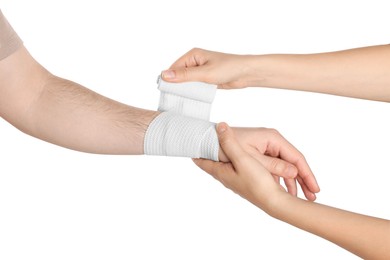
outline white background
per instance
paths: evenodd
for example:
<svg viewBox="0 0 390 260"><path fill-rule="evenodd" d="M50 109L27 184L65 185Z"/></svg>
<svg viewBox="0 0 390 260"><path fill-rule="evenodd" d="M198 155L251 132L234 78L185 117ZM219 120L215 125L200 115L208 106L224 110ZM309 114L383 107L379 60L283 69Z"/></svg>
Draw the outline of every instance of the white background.
<svg viewBox="0 0 390 260"><path fill-rule="evenodd" d="M281 259L357 259L353 255L325 240L273 219L230 191L193 165L190 159L137 156L107 156L79 153L55 146L25 135L1 119L0 126L0 259ZM99 93L128 104L149 109L156 109L159 94L156 88L156 76L177 58L194 47L240 54L325 52L370 45L390 43L389 29L390 17L385 1L202 1L75 1L38 1L2 0L2 10L33 56L51 72L79 83ZM226 121L235 126L262 126L275 128L304 153L322 188L317 202L384 218L390 218L389 196L390 105L385 103L291 91L253 88L233 91L218 90L212 113L212 121Z"/></svg>

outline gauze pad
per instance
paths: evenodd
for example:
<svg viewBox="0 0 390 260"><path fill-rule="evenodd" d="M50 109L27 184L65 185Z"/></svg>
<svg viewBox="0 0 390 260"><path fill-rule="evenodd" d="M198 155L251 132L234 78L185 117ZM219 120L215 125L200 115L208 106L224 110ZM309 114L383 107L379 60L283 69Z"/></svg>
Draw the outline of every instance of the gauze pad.
<svg viewBox="0 0 390 260"><path fill-rule="evenodd" d="M158 83L158 88L160 91L160 100L158 110L163 112L154 119L150 124L145 135L144 146L144 153L150 155L174 156L211 159L211 160L218 161L219 144L214 123L209 122L211 106L216 92L217 86L200 82L174 83L170 83L163 81L159 76Z"/></svg>

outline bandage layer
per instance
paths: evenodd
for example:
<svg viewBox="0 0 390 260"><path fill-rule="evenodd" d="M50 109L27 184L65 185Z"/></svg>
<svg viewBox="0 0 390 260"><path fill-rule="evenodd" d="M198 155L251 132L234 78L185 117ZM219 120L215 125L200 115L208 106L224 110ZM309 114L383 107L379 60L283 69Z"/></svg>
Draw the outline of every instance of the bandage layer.
<svg viewBox="0 0 390 260"><path fill-rule="evenodd" d="M187 116L205 120L209 120L210 116L211 108L216 92L218 86L201 82L170 83L164 81L159 77L158 81L160 93L161 91L158 111L168 111Z"/></svg>
<svg viewBox="0 0 390 260"><path fill-rule="evenodd" d="M146 133L144 146L145 154L153 155L174 156L196 158L205 158L218 161L219 144L217 135L215 129L215 124L207 121L180 115L170 112L163 112L152 121Z"/></svg>
<svg viewBox="0 0 390 260"><path fill-rule="evenodd" d="M216 92L217 86L199 82L175 83L168 83L159 78L158 83L158 88L160 91L160 100L158 110L163 112L154 119L149 126L145 135L144 148L144 153L150 155L174 156L196 158L203 158L218 161L219 144L214 123L209 122L211 107Z"/></svg>

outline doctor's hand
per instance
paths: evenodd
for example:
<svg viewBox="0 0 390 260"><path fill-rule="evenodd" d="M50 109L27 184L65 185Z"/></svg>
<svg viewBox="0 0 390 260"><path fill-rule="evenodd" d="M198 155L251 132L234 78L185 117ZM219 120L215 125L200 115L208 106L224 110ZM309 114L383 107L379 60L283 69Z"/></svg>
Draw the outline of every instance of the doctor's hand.
<svg viewBox="0 0 390 260"><path fill-rule="evenodd" d="M251 55L238 55L215 52L197 48L194 48L174 62L169 69L162 72L162 77L165 81L174 82L197 81L205 82L218 85L218 88L227 89L241 88L256 84L257 84L257 77L255 77L257 72L251 64L256 61L250 57L252 57Z"/></svg>
<svg viewBox="0 0 390 260"><path fill-rule="evenodd" d="M265 169L271 173L276 183L280 183L280 178L284 179L285 186L290 194L297 196L297 185L297 180L305 196L309 200L314 201L316 197L315 193L319 192L320 189L316 181L315 177L310 168L303 155L278 132L274 129L262 128L246 128L234 127L229 129L234 135L241 148L242 149L253 158L259 162ZM229 162L231 159L223 148L220 150L219 159L223 162ZM223 123L218 125L219 127L227 125Z"/></svg>
<svg viewBox="0 0 390 260"><path fill-rule="evenodd" d="M204 159L194 159L195 164L221 182L225 186L262 209L263 210L268 213L272 208L272 206L281 194L285 193L284 189L277 183L274 180L270 172L256 159L249 153L247 153L237 137L236 132L225 123L220 123L217 127L218 136L221 147L224 151L230 162L216 162Z"/></svg>

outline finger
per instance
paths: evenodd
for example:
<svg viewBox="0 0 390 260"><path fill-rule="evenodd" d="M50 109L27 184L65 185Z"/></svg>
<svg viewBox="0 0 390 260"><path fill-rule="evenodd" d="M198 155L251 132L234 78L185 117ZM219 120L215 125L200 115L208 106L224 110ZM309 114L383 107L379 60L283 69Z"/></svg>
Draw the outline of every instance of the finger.
<svg viewBox="0 0 390 260"><path fill-rule="evenodd" d="M291 179L296 177L298 173L298 169L292 164L284 160L282 160L278 158L268 156L260 154L261 155L256 155L255 158L269 171L273 174L277 175L284 178L288 178Z"/></svg>
<svg viewBox="0 0 390 260"><path fill-rule="evenodd" d="M208 173L217 179L219 170L217 165L215 165L219 163L211 160L201 159L193 159L194 163L200 168L204 171Z"/></svg>
<svg viewBox="0 0 390 260"><path fill-rule="evenodd" d="M311 192L304 181L299 175L297 178L297 179L306 198L311 201L315 201L316 200L316 196L315 193Z"/></svg>
<svg viewBox="0 0 390 260"><path fill-rule="evenodd" d="M237 181L237 175L232 164L230 163L217 162L209 160L203 159L193 159L194 163L202 169L208 173L217 180L221 182L224 186L230 189L231 189L231 185Z"/></svg>
<svg viewBox="0 0 390 260"><path fill-rule="evenodd" d="M312 192L315 193L320 191L318 184L314 175L302 153L297 150L292 144L288 142L285 138L278 134L278 139L280 150L279 154L281 158L289 162L294 164L298 170L298 174L306 184L308 189Z"/></svg>
<svg viewBox="0 0 390 260"><path fill-rule="evenodd" d="M204 57L202 49L194 48L181 57L175 62L171 66L169 69L162 72L161 75L163 79L169 82L175 82L196 81L205 81L205 76L206 72L202 66L206 63L206 59Z"/></svg>
<svg viewBox="0 0 390 260"><path fill-rule="evenodd" d="M280 184L280 177L276 175L272 174L272 176L277 184Z"/></svg>
<svg viewBox="0 0 390 260"><path fill-rule="evenodd" d="M308 164L305 158L302 156L296 163L296 165L299 171L298 175L300 176L307 187L312 193L318 193L320 190L320 188L315 177Z"/></svg>
<svg viewBox="0 0 390 260"><path fill-rule="evenodd" d="M163 71L161 75L163 79L169 82L178 82L197 81L201 81L206 82L205 77L207 73L207 72L204 67L198 66L196 67L183 67L175 69L171 69Z"/></svg>
<svg viewBox="0 0 390 260"><path fill-rule="evenodd" d="M234 165L239 164L242 159L248 157L249 155L245 153L236 139L232 130L226 123L219 123L216 127L217 132L220 145L226 155L229 159Z"/></svg>
<svg viewBox="0 0 390 260"><path fill-rule="evenodd" d="M221 182L226 186L225 182L226 183L230 183L232 178L234 178L236 174L231 164L230 163L216 162L211 160L203 159L193 159L194 163L200 168Z"/></svg>
<svg viewBox="0 0 390 260"><path fill-rule="evenodd" d="M169 69L175 70L184 67L193 67L203 65L205 64L206 60L204 57L204 50L197 48L193 48L182 56L171 65Z"/></svg>
<svg viewBox="0 0 390 260"><path fill-rule="evenodd" d="M276 175L272 174L272 176L274 180L279 186L283 191L286 191L286 188L282 185L280 183L280 177Z"/></svg>
<svg viewBox="0 0 390 260"><path fill-rule="evenodd" d="M297 185L295 179L286 179L285 177L284 182L289 193L294 196L297 196Z"/></svg>

